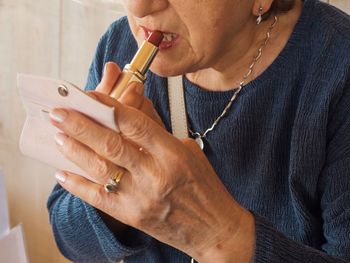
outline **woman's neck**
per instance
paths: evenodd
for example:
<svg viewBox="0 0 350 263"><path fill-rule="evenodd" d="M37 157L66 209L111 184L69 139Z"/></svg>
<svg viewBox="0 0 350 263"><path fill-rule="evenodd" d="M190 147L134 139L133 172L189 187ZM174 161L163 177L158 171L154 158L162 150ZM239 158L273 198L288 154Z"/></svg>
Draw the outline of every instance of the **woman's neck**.
<svg viewBox="0 0 350 263"><path fill-rule="evenodd" d="M238 87L244 76L248 71L253 59L257 54L260 46L266 38L266 34L269 28L274 21L273 14L257 31L251 34L249 38L245 37L239 42L235 44L235 48L228 50L225 54L213 67L207 68L191 73L185 75L190 81L206 90L219 91L224 91L231 90ZM285 14L278 15L278 21L275 27L272 31L271 36L267 45L263 50L261 57L254 67L252 72L245 81L245 84L253 80L269 67L278 56L285 46L293 31L294 27L300 16L303 3L299 0L291 11ZM259 26L253 25L257 29Z"/></svg>

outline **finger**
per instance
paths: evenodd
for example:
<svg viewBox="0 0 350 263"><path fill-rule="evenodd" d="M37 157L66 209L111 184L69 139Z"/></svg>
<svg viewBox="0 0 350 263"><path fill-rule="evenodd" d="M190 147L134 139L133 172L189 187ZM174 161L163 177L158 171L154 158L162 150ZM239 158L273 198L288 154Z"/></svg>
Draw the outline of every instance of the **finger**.
<svg viewBox="0 0 350 263"><path fill-rule="evenodd" d="M154 120L141 111L133 108L124 106L118 103L115 107L115 116L116 124L119 128L124 137L134 142L143 148L148 152L155 156L156 156L160 153L165 153L167 148L170 150L175 148L178 143L178 140L168 132Z"/></svg>
<svg viewBox="0 0 350 263"><path fill-rule="evenodd" d="M91 97L100 102L108 106L113 107L117 104L117 100L115 98L111 97L110 96L100 92L96 91L87 91L87 94Z"/></svg>
<svg viewBox="0 0 350 263"><path fill-rule="evenodd" d="M165 129L165 126L163 122L158 113L154 107L153 102L149 99L145 97L144 96L143 102L140 108L140 112L141 111L151 118L163 128Z"/></svg>
<svg viewBox="0 0 350 263"><path fill-rule="evenodd" d="M140 109L143 103L145 97L143 96L144 90L144 85L140 83L134 82L133 81L123 93L121 97L117 100L120 102L125 105L127 105L130 107L137 108L135 109Z"/></svg>
<svg viewBox="0 0 350 263"><path fill-rule="evenodd" d="M55 175L58 182L64 189L88 203L92 206L106 213L116 217L116 211L121 211L119 202L120 196L120 192L118 191L115 193L108 193L104 190L104 186L94 183L83 177L79 175L67 172L58 171Z"/></svg>
<svg viewBox="0 0 350 263"><path fill-rule="evenodd" d="M118 100L121 103L130 107L137 108L135 109L140 109L143 104L144 99L145 97L143 96L144 88L143 84L135 82L134 82L129 85L129 86ZM100 92L96 90L97 91L88 91L87 93L88 95L104 104L108 105L109 106L115 106L117 100L109 96L102 92Z"/></svg>
<svg viewBox="0 0 350 263"><path fill-rule="evenodd" d="M144 156L148 156L143 152L139 151L137 146L124 138L121 134L102 126L78 112L60 109L62 110L53 110L50 114L52 124L69 136L75 139L88 147L101 156L115 164L125 168L132 172L138 172L139 167L143 167L144 162L148 159Z"/></svg>
<svg viewBox="0 0 350 263"><path fill-rule="evenodd" d="M117 101L115 105L115 121L122 135L118 134L111 130L101 126L80 113L66 109L56 109L50 112L52 124L70 136L87 145L99 154L115 163L119 157L121 162L117 163L131 171L129 167L134 168L133 166L137 165L137 159L140 159L140 153L125 142L130 141L143 148L154 156L160 153L164 153L164 149L170 148L169 150L176 148L179 142L175 137L171 135L148 116L138 110L121 104ZM127 162L130 158L131 165ZM130 155L135 154L135 156Z"/></svg>
<svg viewBox="0 0 350 263"><path fill-rule="evenodd" d="M105 94L109 94L112 90L115 84L119 77L121 72L120 68L116 63L112 62L108 62L105 64L103 76L101 81L97 87L96 86L96 91L98 91Z"/></svg>
<svg viewBox="0 0 350 263"><path fill-rule="evenodd" d="M126 172L123 168L119 167L111 162L95 153L93 150L77 141L73 138L68 136L63 133L58 133L55 137L56 143L59 150L64 156L75 164L83 170L96 182L100 184L104 184L108 182L109 178L113 178L118 172Z"/></svg>
<svg viewBox="0 0 350 263"><path fill-rule="evenodd" d="M165 128L165 127L162 121L154 107L152 101L146 97L142 95L136 94L137 86L142 84L136 83L130 85L130 91L129 87L118 101L130 107L138 109L149 117L157 123L162 127ZM95 99L108 106L113 107L117 107L117 100L107 95L94 91L89 91L88 94ZM134 98L128 98L123 101L119 100L125 98L130 95Z"/></svg>

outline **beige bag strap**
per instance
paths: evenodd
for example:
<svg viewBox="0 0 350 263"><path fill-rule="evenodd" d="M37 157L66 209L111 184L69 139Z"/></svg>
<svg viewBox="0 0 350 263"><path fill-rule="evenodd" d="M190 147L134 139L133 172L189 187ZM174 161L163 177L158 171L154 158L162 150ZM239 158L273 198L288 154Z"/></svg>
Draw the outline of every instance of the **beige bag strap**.
<svg viewBox="0 0 350 263"><path fill-rule="evenodd" d="M184 93L182 78L182 76L177 76L175 77L168 77L168 92L169 100L170 112L172 131L173 135L179 138L188 138L188 128L186 110L185 106Z"/></svg>

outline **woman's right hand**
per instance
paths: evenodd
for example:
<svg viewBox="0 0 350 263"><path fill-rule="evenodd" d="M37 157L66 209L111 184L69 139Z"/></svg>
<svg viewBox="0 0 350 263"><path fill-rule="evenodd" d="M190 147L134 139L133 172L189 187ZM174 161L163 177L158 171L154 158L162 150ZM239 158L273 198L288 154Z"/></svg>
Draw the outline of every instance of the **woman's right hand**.
<svg viewBox="0 0 350 263"><path fill-rule="evenodd" d="M144 96L144 85L140 83L135 82L129 85L129 86L118 100L122 104L135 108L141 111L161 126L164 127L164 125L161 119L155 109L151 100ZM108 96L112 90L121 73L120 67L116 63L112 62L107 62L105 65L102 79L94 91L89 91L88 94L92 97L100 102L105 104L109 106L114 106L117 101L113 98ZM125 231L127 226L101 211L98 212L107 226L112 232L118 235L118 239L122 241L127 238L125 235ZM118 262L121 263L122 261Z"/></svg>
<svg viewBox="0 0 350 263"><path fill-rule="evenodd" d="M141 111L156 122L161 126L164 127L164 125L161 119L155 109L151 100L144 96L144 85L140 83L134 82L129 85L129 86L118 100L122 104L135 108ZM121 74L120 67L116 63L112 62L107 62L105 65L103 76L101 81L94 91L90 91L89 94L93 97L101 102L110 106L114 105L115 99L104 96L102 94L108 95L112 90L114 86Z"/></svg>

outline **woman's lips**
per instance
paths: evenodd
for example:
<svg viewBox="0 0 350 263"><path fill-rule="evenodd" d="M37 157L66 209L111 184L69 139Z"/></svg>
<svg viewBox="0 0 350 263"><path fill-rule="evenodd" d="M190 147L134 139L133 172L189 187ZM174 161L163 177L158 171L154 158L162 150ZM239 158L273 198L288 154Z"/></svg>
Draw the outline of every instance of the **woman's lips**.
<svg viewBox="0 0 350 263"><path fill-rule="evenodd" d="M164 36L162 41L159 46L160 51L161 50L164 50L172 48L175 45L179 38L179 35L174 33L160 31L163 35ZM150 34L156 30L151 30L145 27L141 26L139 26L143 29L144 33L144 36L145 40L149 38ZM157 31L159 31L158 29Z"/></svg>

